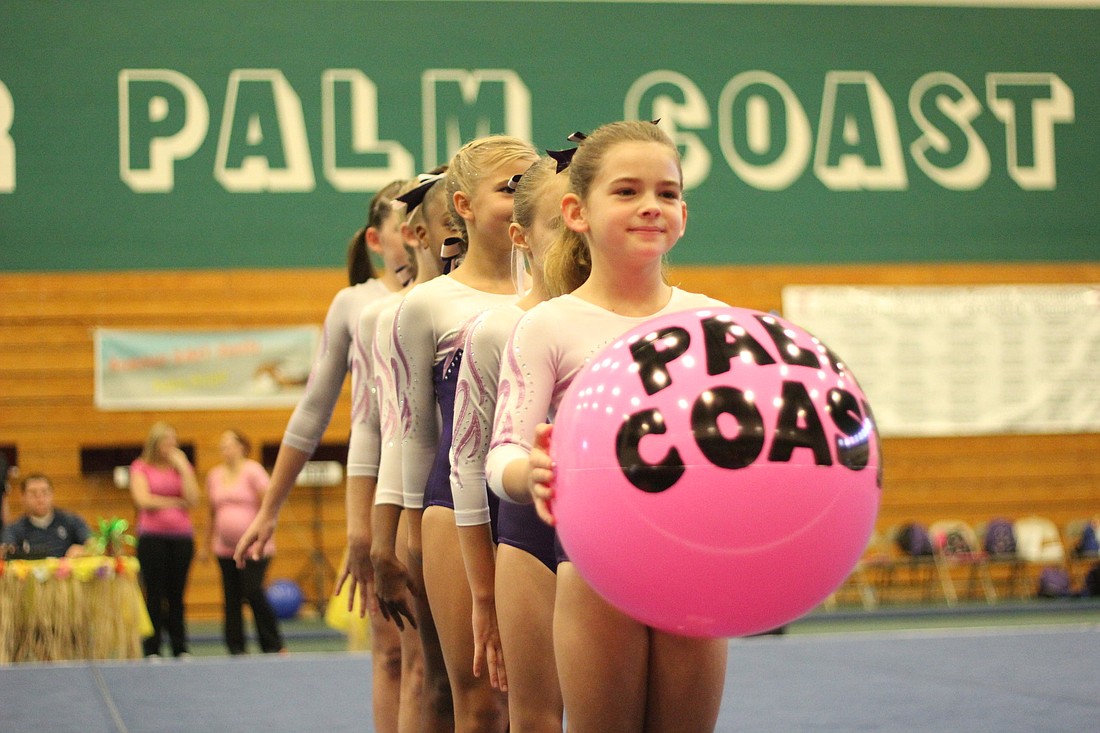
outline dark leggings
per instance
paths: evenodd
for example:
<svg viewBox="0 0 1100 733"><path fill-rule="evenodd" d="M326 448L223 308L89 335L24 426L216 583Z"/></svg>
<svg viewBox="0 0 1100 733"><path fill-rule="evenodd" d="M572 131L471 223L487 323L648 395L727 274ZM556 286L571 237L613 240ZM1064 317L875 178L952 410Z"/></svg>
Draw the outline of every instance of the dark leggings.
<svg viewBox="0 0 1100 733"><path fill-rule="evenodd" d="M245 654L246 646L242 613L242 605L246 600L252 610L261 650L266 653L278 652L284 647L276 615L265 594L263 584L270 558L258 560L247 559L243 569L238 569L233 559L219 557L218 562L221 570L225 605L224 614L224 637L229 654Z"/></svg>
<svg viewBox="0 0 1100 733"><path fill-rule="evenodd" d="M145 592L147 607L154 633L143 641L144 655L160 654L163 632L167 631L173 655L178 656L189 651L185 625L184 595L190 566L194 553L194 542L192 537L173 537L154 535L143 535L139 538L137 550Z"/></svg>

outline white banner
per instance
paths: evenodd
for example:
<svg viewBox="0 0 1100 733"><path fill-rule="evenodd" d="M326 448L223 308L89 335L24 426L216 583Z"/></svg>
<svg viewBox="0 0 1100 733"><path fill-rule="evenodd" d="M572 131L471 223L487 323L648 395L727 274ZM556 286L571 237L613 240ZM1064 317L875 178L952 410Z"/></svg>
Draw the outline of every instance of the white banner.
<svg viewBox="0 0 1100 733"><path fill-rule="evenodd" d="M103 410L137 410L281 408L295 405L303 394L320 331L317 325L280 328L231 331L149 331L97 329L95 333L95 405Z"/></svg>
<svg viewBox="0 0 1100 733"><path fill-rule="evenodd" d="M1100 285L1009 286L954 287L938 286L864 287L834 286L786 286L783 291L784 316L820 338L850 366L869 399L883 436L940 436L1015 433L1084 433L1100 431Z"/></svg>

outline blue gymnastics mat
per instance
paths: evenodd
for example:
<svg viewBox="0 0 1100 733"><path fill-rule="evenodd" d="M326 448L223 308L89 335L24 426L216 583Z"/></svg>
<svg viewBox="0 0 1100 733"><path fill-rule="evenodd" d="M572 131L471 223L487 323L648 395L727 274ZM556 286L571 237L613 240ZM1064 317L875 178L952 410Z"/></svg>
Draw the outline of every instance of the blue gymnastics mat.
<svg viewBox="0 0 1100 733"><path fill-rule="evenodd" d="M1047 733L1093 729L1100 718L1100 688L1096 668L1100 655L1100 624L1064 626L850 633L758 637L731 641L727 676L718 731L771 733L791 731L886 732L938 731ZM364 654L330 653L272 656L198 658L188 661L25 665L0 668L0 733L187 733L193 731L225 733L373 732L370 705L370 657Z"/></svg>

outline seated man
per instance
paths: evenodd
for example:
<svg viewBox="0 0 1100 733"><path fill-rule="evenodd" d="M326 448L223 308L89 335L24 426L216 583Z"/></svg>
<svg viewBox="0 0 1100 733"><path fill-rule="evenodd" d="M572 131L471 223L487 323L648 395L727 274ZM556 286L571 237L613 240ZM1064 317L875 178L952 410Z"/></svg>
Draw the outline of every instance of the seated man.
<svg viewBox="0 0 1100 733"><path fill-rule="evenodd" d="M83 553L85 543L90 538L90 531L85 521L75 514L53 508L53 487L49 478L42 474L30 474L23 479L21 485L25 516L4 527L0 544L9 546L9 553L30 558L76 556Z"/></svg>

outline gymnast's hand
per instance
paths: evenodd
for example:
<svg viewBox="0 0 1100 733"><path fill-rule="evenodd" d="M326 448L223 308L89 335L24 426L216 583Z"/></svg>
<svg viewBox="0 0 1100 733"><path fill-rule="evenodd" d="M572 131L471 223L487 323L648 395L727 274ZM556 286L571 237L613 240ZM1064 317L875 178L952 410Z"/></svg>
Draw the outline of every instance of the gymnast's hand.
<svg viewBox="0 0 1100 733"><path fill-rule="evenodd" d="M415 629L417 624L409 603L410 597L418 594L406 567L397 557L395 553L379 553L376 548L372 551L371 558L374 572L375 590L380 612L386 620L392 620L400 630L404 631L404 618Z"/></svg>
<svg viewBox="0 0 1100 733"><path fill-rule="evenodd" d="M244 568L246 559L259 560L263 557L264 548L274 534L277 521L277 513L271 517L262 507L238 542L234 551L233 557L238 568Z"/></svg>
<svg viewBox="0 0 1100 733"><path fill-rule="evenodd" d="M533 446L528 459L528 489L534 502L537 513L542 520L552 526L556 523L552 513L553 485L556 467L549 454L552 432L552 425L544 423L537 426Z"/></svg>
<svg viewBox="0 0 1100 733"><path fill-rule="evenodd" d="M373 614L380 611L375 591L374 572L370 557L371 542L369 537L349 537L346 555L346 561L335 584L334 595L339 595L345 582L350 582L347 603L349 613L354 611L356 595L360 597L359 617L365 617L368 611Z"/></svg>
<svg viewBox="0 0 1100 733"><path fill-rule="evenodd" d="M472 672L475 677L480 678L483 670L488 670L491 687L504 692L508 691L507 677L494 601L482 602L475 597L472 608L472 624L474 640L474 655Z"/></svg>

